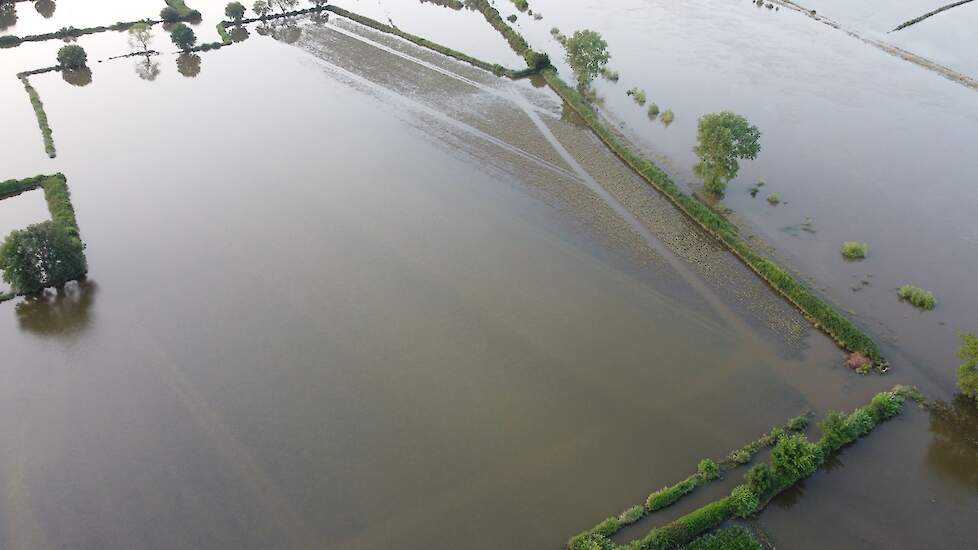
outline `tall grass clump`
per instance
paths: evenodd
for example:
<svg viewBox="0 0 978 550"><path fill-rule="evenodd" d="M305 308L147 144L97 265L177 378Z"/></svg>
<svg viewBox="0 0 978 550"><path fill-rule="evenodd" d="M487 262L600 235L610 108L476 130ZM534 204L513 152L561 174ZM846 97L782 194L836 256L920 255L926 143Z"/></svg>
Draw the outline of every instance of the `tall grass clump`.
<svg viewBox="0 0 978 550"><path fill-rule="evenodd" d="M933 293L922 289L913 285L903 285L898 290L898 295L901 301L905 301L922 310L933 310L936 306L936 299Z"/></svg>
<svg viewBox="0 0 978 550"><path fill-rule="evenodd" d="M868 254L868 244L855 241L846 241L843 242L841 251L843 256L847 259L852 260L864 259Z"/></svg>
<svg viewBox="0 0 978 550"><path fill-rule="evenodd" d="M649 105L648 112L650 118L654 119L660 114L660 109L658 105L654 102Z"/></svg>
<svg viewBox="0 0 978 550"><path fill-rule="evenodd" d="M714 533L708 534L696 539L688 545L684 547L684 550L761 550L761 546L753 536L748 529L741 526L733 526L720 529Z"/></svg>
<svg viewBox="0 0 978 550"><path fill-rule="evenodd" d="M667 109L667 110L663 112L661 116L661 120L664 124L668 125L672 123L674 119L674 114L671 109Z"/></svg>

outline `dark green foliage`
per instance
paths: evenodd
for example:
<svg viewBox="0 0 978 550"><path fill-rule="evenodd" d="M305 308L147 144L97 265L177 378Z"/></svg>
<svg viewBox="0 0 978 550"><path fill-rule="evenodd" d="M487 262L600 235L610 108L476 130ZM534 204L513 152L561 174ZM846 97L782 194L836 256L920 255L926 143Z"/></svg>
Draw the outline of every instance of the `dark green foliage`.
<svg viewBox="0 0 978 550"><path fill-rule="evenodd" d="M822 461L821 448L810 442L805 436L797 434L783 436L775 445L771 453L773 470L779 480L791 482L811 475Z"/></svg>
<svg viewBox="0 0 978 550"><path fill-rule="evenodd" d="M242 3L238 2L231 2L226 5L225 10L225 14L228 18L236 21L240 21L244 17L246 9Z"/></svg>
<svg viewBox="0 0 978 550"><path fill-rule="evenodd" d="M173 22L183 20L196 20L201 18L200 12L192 9L187 6L184 0L165 0L167 7L161 13L161 18L168 22ZM163 18L163 12L167 11L168 8L174 10L170 14L175 13L176 17L172 19Z"/></svg>
<svg viewBox="0 0 978 550"><path fill-rule="evenodd" d="M818 425L822 433L822 437L819 441L820 446L828 451L833 451L839 449L850 441L852 437L846 424L846 416L836 411L831 411L826 416Z"/></svg>
<svg viewBox="0 0 978 550"><path fill-rule="evenodd" d="M15 292L24 294L33 293L50 286L59 286L70 280L80 277L87 271L87 267L81 243L53 220L32 225L25 229L11 232L0 248L0 269L3 273L3 278Z"/></svg>
<svg viewBox="0 0 978 550"><path fill-rule="evenodd" d="M171 40L176 46L182 50L189 50L196 44L196 36L193 30L183 23L179 23L171 30Z"/></svg>
<svg viewBox="0 0 978 550"><path fill-rule="evenodd" d="M846 419L845 424L846 430L853 438L857 437L861 437L869 433L876 426L876 419L870 410L866 408L859 408L851 412Z"/></svg>
<svg viewBox="0 0 978 550"><path fill-rule="evenodd" d="M775 482L774 475L769 465L762 462L750 468L744 477L753 492L758 495L764 494L775 486Z"/></svg>
<svg viewBox="0 0 978 550"><path fill-rule="evenodd" d="M691 541L705 532L718 526L732 517L733 511L729 497L710 503L688 514L669 524L652 530L648 536L640 542L637 548L649 550L662 550L676 548Z"/></svg>
<svg viewBox="0 0 978 550"><path fill-rule="evenodd" d="M856 241L844 241L842 247L842 255L847 259L853 260L864 259L868 254L868 244Z"/></svg>
<svg viewBox="0 0 978 550"><path fill-rule="evenodd" d="M541 70L552 65L548 54L531 50L528 50L524 55L525 59L529 68L537 70Z"/></svg>
<svg viewBox="0 0 978 550"><path fill-rule="evenodd" d="M529 5L527 0L512 0L512 1L519 11L526 11L529 9Z"/></svg>
<svg viewBox="0 0 978 550"><path fill-rule="evenodd" d="M586 84L602 73L610 58L607 48L607 43L597 31L587 30L579 30L567 39L564 45L566 50L566 60L574 72L580 85Z"/></svg>
<svg viewBox="0 0 978 550"><path fill-rule="evenodd" d="M759 505L759 497L749 485L738 485L732 491L730 495L730 504L734 514L741 518L745 518L753 514L757 509Z"/></svg>
<svg viewBox="0 0 978 550"><path fill-rule="evenodd" d="M717 194L722 194L728 181L736 176L739 170L738 159L754 159L760 151L759 139L761 134L757 127L750 125L745 118L729 111L704 115L698 121L698 143L693 149L701 161L692 167L695 174L703 179L706 189Z"/></svg>
<svg viewBox="0 0 978 550"><path fill-rule="evenodd" d="M735 228L710 208L686 194L655 164L636 153L615 134L604 125L590 106L584 101L579 92L562 81L553 69L547 69L542 72L550 86L583 118L606 145L648 182L665 195L687 215L718 238L746 264L800 310L818 327L825 331L842 347L850 351L858 351L870 359L877 370L886 371L887 364L875 343L833 307L815 295L785 270L769 259L760 255L738 236Z"/></svg>
<svg viewBox="0 0 978 550"><path fill-rule="evenodd" d="M684 550L761 550L761 546L746 528L739 526L733 526L718 530L717 532L698 538L688 545L684 547Z"/></svg>
<svg viewBox="0 0 978 550"><path fill-rule="evenodd" d="M49 125L47 116L41 99L35 88L34 89L26 77L22 77L21 80L28 94L38 122L47 154L51 158L56 157L56 151L53 140L53 132Z"/></svg>
<svg viewBox="0 0 978 550"><path fill-rule="evenodd" d="M959 351L959 357L965 361L959 368L957 374L957 383L958 387L963 394L972 398L978 400L978 336L971 334L963 334L961 336L963 343Z"/></svg>
<svg viewBox="0 0 978 550"><path fill-rule="evenodd" d="M713 480L719 477L719 466L711 459L707 458L702 460L698 463L698 474L705 480Z"/></svg>
<svg viewBox="0 0 978 550"><path fill-rule="evenodd" d="M175 22L180 21L181 18L179 12L175 9L171 7L167 6L161 10L159 15L162 20L166 22Z"/></svg>
<svg viewBox="0 0 978 550"><path fill-rule="evenodd" d="M15 46L20 44L21 40L18 36L12 35L4 35L0 37L0 47L8 47Z"/></svg>
<svg viewBox="0 0 978 550"><path fill-rule="evenodd" d="M514 13L506 18L507 20L507 21L511 22L511 23L516 21L517 19L517 17Z"/></svg>
<svg viewBox="0 0 978 550"><path fill-rule="evenodd" d="M881 392L873 397L869 406L872 412L876 422L888 419L896 415L901 411L903 403L903 398L894 392Z"/></svg>
<svg viewBox="0 0 978 550"><path fill-rule="evenodd" d="M791 418L786 425L786 428L791 431L803 431L808 427L809 423L809 419L807 415L802 415L795 417Z"/></svg>
<svg viewBox="0 0 978 550"><path fill-rule="evenodd" d="M70 44L60 48L57 54L57 59L60 66L69 69L76 69L85 66L87 61L87 54L83 48L76 44Z"/></svg>
<svg viewBox="0 0 978 550"><path fill-rule="evenodd" d="M621 526L628 525L637 521L645 515L646 511L644 506L640 505L636 505L626 510L620 514L618 520Z"/></svg>

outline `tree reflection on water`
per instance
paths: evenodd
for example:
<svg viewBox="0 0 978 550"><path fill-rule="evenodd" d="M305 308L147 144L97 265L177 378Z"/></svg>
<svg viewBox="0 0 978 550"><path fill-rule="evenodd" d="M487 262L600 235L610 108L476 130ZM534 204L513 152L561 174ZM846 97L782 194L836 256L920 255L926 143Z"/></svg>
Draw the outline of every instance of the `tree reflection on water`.
<svg viewBox="0 0 978 550"><path fill-rule="evenodd" d="M74 283L69 283L59 290L48 289L37 295L28 297L16 305L15 310L19 328L23 331L42 337L54 337L77 336L91 326L93 320L91 310L98 287L94 281L84 280Z"/></svg>

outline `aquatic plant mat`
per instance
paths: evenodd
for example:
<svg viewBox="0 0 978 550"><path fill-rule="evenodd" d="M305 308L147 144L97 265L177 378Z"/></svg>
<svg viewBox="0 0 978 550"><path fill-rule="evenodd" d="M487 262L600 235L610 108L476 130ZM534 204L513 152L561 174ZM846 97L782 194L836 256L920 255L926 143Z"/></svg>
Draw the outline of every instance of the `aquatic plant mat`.
<svg viewBox="0 0 978 550"><path fill-rule="evenodd" d="M565 83L551 65L542 70L542 74L548 84L588 125L597 136L622 160L650 185L670 199L672 203L691 219L721 242L745 264L799 310L815 326L827 334L841 347L849 352L858 353L870 361L866 368L873 368L879 372L885 372L889 365L874 341L834 307L800 282L781 266L756 251L740 237L735 226L706 205L681 190L662 169L636 151L626 140L606 126L597 113L577 90ZM473 5L482 10L485 17L507 40L515 52L525 57L528 62L538 61L541 55L532 51L526 41L502 19L497 10L486 0L472 0Z"/></svg>
<svg viewBox="0 0 978 550"><path fill-rule="evenodd" d="M39 188L43 190L52 222L61 229L82 248L85 248L80 238L80 234L65 175L61 173L51 175L40 175L24 179L0 181L0 200L4 200ZM0 293L0 302L6 301L16 297L17 293ZM84 277L86 272L74 274L67 280L76 280Z"/></svg>
<svg viewBox="0 0 978 550"><path fill-rule="evenodd" d="M653 494L647 503L630 508L618 516L612 516L590 529L572 537L568 542L568 550L668 550L681 548L731 519L751 517L763 510L777 495L813 474L831 454L865 436L881 423L901 413L905 399L918 400L922 399L916 388L896 385L892 390L876 394L869 403L846 414L830 412L819 425L823 436L816 442L810 442L803 434L777 428L764 437L774 439L770 462L762 462L751 468L745 476L745 483L735 487L729 495L709 503L667 524L651 529L647 536L621 545L614 543L609 537L625 526L635 522L654 511L649 509ZM699 477L707 477L701 462ZM682 486L685 480L671 487Z"/></svg>

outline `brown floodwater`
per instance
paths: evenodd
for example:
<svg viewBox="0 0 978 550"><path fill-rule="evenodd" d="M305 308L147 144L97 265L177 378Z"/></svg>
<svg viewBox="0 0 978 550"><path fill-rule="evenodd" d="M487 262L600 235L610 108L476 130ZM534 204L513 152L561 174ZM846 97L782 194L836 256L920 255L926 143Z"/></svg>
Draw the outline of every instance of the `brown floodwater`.
<svg viewBox="0 0 978 550"><path fill-rule="evenodd" d="M172 55L96 62L131 51L122 33L106 33L78 39L94 61L91 82L79 87L55 72L31 77L49 115L59 157L47 159L26 93L13 72L52 64L59 42L36 43L0 51L2 180L58 171L67 175L91 271L89 280L56 293L0 304L0 428L8 437L0 453L0 547L13 549L248 548L559 548L567 537L644 498L649 491L687 476L703 456L718 458L803 410L851 407L907 376L860 378L841 367L841 353L721 249L676 215L564 111L554 95L527 82L511 83L331 17L329 23L301 20L267 28L253 24L242 43L189 58ZM837 548L900 540L900 528L950 548L973 535L975 434L958 403L940 415L914 412L843 454L844 490L816 476L792 510L774 505L760 522L779 544L803 546L801 523L859 513L862 523L833 533ZM430 37L460 50L476 35L484 56L505 60L505 46L473 12L405 1L419 13L459 23ZM907 483L894 505L930 495L943 522L886 523L886 508L864 509L851 495L877 490L889 474ZM38 192L0 202L3 231L47 218ZM55 30L77 2L62 0L51 20L20 3L17 34ZM405 31L422 34L401 2L341 3L356 11L382 10ZM80 26L151 15L158 8L147 2L147 13L97 4ZM197 34L210 42L222 2L191 3L205 14ZM169 53L168 38L158 28L154 48Z"/></svg>

